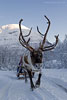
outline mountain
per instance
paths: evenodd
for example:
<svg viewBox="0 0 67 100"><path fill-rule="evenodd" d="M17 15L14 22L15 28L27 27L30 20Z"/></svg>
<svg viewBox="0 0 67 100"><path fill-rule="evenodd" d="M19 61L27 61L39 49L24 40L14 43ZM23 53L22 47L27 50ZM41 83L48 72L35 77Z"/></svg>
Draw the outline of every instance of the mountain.
<svg viewBox="0 0 67 100"><path fill-rule="evenodd" d="M10 25L5 25L1 27L0 28L0 45L8 46L12 47L12 46L17 44L18 43L19 31L19 25L17 24L8 24ZM24 30L28 30L30 29L24 26L22 26L22 29Z"/></svg>
<svg viewBox="0 0 67 100"><path fill-rule="evenodd" d="M19 45L19 40L18 42L19 38L18 40L19 36L19 32L20 34L19 29L19 25L17 24L8 24L10 25L5 25L1 27L0 28L0 45L4 45L5 47L5 45L10 46L10 47ZM40 43L43 39L43 37L37 32L35 32L32 30L30 35L31 36L25 38L27 41L29 37L30 37L31 41L30 39L30 43L36 43L34 44ZM27 27L23 25L21 26L22 30L24 36L28 34L30 29ZM47 40L47 44L49 44L50 46L50 44Z"/></svg>
<svg viewBox="0 0 67 100"><path fill-rule="evenodd" d="M19 38L19 25L17 24L8 24L10 25L5 25L1 27L0 28L0 45L9 45L10 47L15 46L17 46L17 43L19 46L18 36ZM28 36L32 39L31 40L30 42L34 43L32 42L36 43L41 41L42 39L42 38L36 31L34 35L34 32L32 31L30 36ZM30 29L22 25L22 29L23 35L27 35L28 34ZM27 36L26 41L28 38ZM37 37L37 38L36 39L36 37Z"/></svg>

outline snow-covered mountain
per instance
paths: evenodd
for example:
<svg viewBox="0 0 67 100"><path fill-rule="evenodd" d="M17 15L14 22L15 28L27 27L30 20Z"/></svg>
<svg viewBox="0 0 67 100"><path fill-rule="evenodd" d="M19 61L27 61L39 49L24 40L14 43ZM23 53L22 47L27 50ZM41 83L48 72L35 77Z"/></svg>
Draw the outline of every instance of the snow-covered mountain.
<svg viewBox="0 0 67 100"><path fill-rule="evenodd" d="M17 24L8 24L10 25L5 25L1 27L0 28L0 45L6 45L10 46L10 47L19 45L18 36L19 38L19 25ZM39 33L35 32L34 33L32 29L31 35L29 37L31 38L30 42L34 43L32 42L36 43L40 42L43 38L41 37ZM22 25L22 27L21 25L22 29L23 35L27 35L28 34L30 29ZM26 41L28 38L27 36Z"/></svg>
<svg viewBox="0 0 67 100"><path fill-rule="evenodd" d="M4 45L5 47L5 45L10 46L16 45L18 43L19 29L19 25L17 24L8 24L10 25L5 25L1 27L0 28L0 45ZM29 30L27 27L23 26L22 25L22 29Z"/></svg>

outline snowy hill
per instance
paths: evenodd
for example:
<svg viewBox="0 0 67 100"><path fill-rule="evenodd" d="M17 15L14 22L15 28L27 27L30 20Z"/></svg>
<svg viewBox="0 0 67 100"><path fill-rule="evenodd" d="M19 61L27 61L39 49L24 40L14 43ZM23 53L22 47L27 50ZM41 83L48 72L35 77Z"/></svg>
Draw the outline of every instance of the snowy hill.
<svg viewBox="0 0 67 100"><path fill-rule="evenodd" d="M1 27L0 28L0 45L10 45L8 46L16 45L16 47L18 43L19 44L18 38L19 36L19 25L17 24L8 24L10 25L5 25ZM39 33L35 32L35 35L32 29L32 31L30 36L31 40L30 42L34 42L35 43L39 42L43 39L40 35ZM22 30L23 34L23 35L27 35L28 34L30 29L22 25L22 27L21 25L23 32ZM28 36L26 39L27 41ZM36 37L37 37L37 38L36 39Z"/></svg>
<svg viewBox="0 0 67 100"><path fill-rule="evenodd" d="M41 83L40 87L36 89L33 91L32 92L30 88L30 84L29 79L27 83L26 84L24 80L18 80L16 76L16 72L12 71L14 72L8 71L0 71L0 100L67 100L67 70L65 69L58 70L56 69L51 70L51 69L49 70L43 69L43 73L41 81ZM34 76L34 82L36 79L37 75Z"/></svg>
<svg viewBox="0 0 67 100"><path fill-rule="evenodd" d="M14 44L17 44L18 43L19 31L19 25L17 24L8 24L10 25L5 25L1 27L0 28L0 45L10 45L10 46ZM28 30L30 29L24 26L22 26L22 29L24 30Z"/></svg>

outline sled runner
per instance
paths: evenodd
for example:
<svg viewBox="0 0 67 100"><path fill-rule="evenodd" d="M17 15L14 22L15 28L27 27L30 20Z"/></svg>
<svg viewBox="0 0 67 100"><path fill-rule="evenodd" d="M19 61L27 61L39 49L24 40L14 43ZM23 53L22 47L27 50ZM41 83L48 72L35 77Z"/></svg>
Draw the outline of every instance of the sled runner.
<svg viewBox="0 0 67 100"><path fill-rule="evenodd" d="M22 66L18 66L17 69L17 75L18 79L24 79L29 77L28 74L27 70ZM36 73L32 71L31 74L33 79L34 76L34 73Z"/></svg>

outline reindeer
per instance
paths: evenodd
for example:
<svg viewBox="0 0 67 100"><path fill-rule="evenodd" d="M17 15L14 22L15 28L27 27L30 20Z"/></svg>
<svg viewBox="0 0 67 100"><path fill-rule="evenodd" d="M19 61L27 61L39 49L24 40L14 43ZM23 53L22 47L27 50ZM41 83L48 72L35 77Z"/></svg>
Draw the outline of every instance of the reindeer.
<svg viewBox="0 0 67 100"><path fill-rule="evenodd" d="M47 19L48 23L47 21L48 26L43 38L43 40L40 44L39 48L37 49L34 48L29 44L30 38L26 41L23 35L21 27L21 23L23 20L22 18L19 22L20 35L19 36L19 41L22 46L28 50L29 50L29 54L28 55L24 55L23 58L23 62L24 66L28 73L30 81L31 89L33 90L35 87L40 86L42 73L41 74L42 61L43 57L43 53L44 51L48 51L54 49L56 46L58 42L58 36L60 35L55 36L56 40L55 43L51 44L53 45L48 46L44 46L44 45L46 41L47 34L50 27L50 23L51 25L50 21L47 16L43 16ZM35 84L36 85L34 85L31 72L35 69L35 70L38 69L39 71L39 73L38 78ZM38 25L37 28L38 33L40 33L42 35L40 31L39 30ZM30 34L32 29L31 27Z"/></svg>

